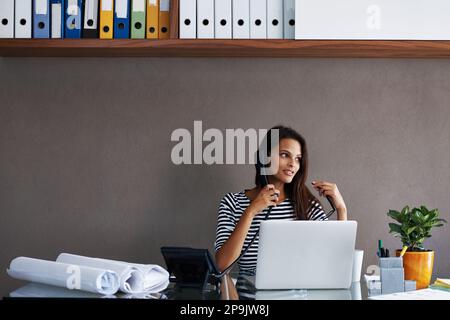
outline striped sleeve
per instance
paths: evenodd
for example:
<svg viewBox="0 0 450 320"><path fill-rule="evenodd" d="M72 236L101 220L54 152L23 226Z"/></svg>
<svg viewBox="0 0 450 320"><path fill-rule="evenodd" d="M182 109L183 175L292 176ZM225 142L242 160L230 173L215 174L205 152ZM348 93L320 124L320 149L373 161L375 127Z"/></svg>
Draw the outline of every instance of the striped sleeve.
<svg viewBox="0 0 450 320"><path fill-rule="evenodd" d="M218 251L230 236L234 230L236 226L236 220L234 216L235 207L234 200L232 194L226 194L221 200L219 204L218 213L218 218L216 234L215 247L215 251Z"/></svg>
<svg viewBox="0 0 450 320"><path fill-rule="evenodd" d="M308 214L309 218L309 220L315 220L320 221L329 220L326 218L326 214L319 202L312 200L312 204Z"/></svg>

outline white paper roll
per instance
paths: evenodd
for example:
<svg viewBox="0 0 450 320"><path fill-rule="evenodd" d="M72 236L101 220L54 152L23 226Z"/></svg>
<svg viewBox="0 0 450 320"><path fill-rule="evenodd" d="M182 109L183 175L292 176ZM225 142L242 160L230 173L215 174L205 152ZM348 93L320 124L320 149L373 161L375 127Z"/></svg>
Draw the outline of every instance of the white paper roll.
<svg viewBox="0 0 450 320"><path fill-rule="evenodd" d="M165 269L158 265L150 264L137 264L133 263L129 265L131 265L139 270L143 273L144 277L144 288L145 292L159 292L167 288L169 284L169 273Z"/></svg>
<svg viewBox="0 0 450 320"><path fill-rule="evenodd" d="M119 282L118 275L113 271L65 263L44 260L25 257L19 257L11 260L10 267L7 272L11 277L22 280L62 287L69 289L74 289L107 295L115 294L119 288ZM79 279L75 278L79 276Z"/></svg>
<svg viewBox="0 0 450 320"><path fill-rule="evenodd" d="M160 266L152 264L142 264L130 263L122 261L98 258L94 258L64 253L63 253L58 256L57 261L82 265L101 268L107 268L116 272L119 276L120 290L126 293L138 293L143 292L152 293L159 292L167 288L169 284L169 274L165 269Z"/></svg>
<svg viewBox="0 0 450 320"><path fill-rule="evenodd" d="M144 291L144 286L143 288L144 280L143 273L136 268L125 263L120 263L116 261L104 259L83 256L66 253L61 253L56 260L58 262L68 263L78 265L103 269L107 269L116 272L119 278L119 287L122 292L129 293L138 293Z"/></svg>

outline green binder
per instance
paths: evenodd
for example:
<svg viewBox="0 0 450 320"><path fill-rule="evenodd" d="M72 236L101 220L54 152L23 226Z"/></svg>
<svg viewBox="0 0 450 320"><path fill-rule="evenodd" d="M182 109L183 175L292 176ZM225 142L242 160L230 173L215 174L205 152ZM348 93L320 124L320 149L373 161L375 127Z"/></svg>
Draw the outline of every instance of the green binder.
<svg viewBox="0 0 450 320"><path fill-rule="evenodd" d="M134 2L133 0L133 5L131 15L131 38L134 39L144 39L145 37L146 26L145 7L145 0L135 0ZM142 6L137 4L140 2L144 2Z"/></svg>

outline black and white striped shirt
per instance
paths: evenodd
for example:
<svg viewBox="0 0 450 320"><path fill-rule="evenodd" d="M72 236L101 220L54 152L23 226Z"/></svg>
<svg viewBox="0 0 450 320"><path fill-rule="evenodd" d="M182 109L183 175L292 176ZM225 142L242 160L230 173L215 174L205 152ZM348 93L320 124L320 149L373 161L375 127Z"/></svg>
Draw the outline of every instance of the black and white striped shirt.
<svg viewBox="0 0 450 320"><path fill-rule="evenodd" d="M236 193L227 193L221 200L219 206L217 230L216 231L215 250L218 251L230 236L234 230L242 215L246 209L250 204L250 199L246 196L244 191ZM259 240L259 234L253 243L246 253L241 258L238 262L239 268L241 272L255 273ZM284 201L273 207L267 220L295 220L294 210L292 201L287 198ZM264 220L268 207L254 217L248 232L241 252L246 248L253 238L256 233L259 229L260 223ZM321 206L318 202L314 201L308 214L309 220L326 220L326 214Z"/></svg>

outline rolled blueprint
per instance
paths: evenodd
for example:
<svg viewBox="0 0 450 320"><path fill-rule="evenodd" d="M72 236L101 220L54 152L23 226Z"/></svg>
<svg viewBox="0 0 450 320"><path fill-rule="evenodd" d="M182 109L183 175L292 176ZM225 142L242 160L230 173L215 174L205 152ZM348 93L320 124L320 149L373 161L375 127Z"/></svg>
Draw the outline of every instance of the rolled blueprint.
<svg viewBox="0 0 450 320"><path fill-rule="evenodd" d="M63 253L58 256L57 261L61 262L70 263L99 268L106 268L114 271L119 275L120 290L126 293L140 293L145 292L150 293L159 292L167 288L169 281L169 273L163 268L157 265L151 264L139 264L107 259L87 257L83 256L66 253Z"/></svg>
<svg viewBox="0 0 450 320"><path fill-rule="evenodd" d="M11 261L10 266L7 272L11 277L22 280L62 287L69 289L74 289L106 295L111 295L116 293L119 288L119 281L118 276L114 271L86 266L81 266L68 263L57 262L31 258L27 257L17 257Z"/></svg>
<svg viewBox="0 0 450 320"><path fill-rule="evenodd" d="M159 292L167 288L169 284L169 273L165 269L158 265L152 264L142 264L130 263L130 265L136 268L142 272L144 276L144 292L154 293Z"/></svg>
<svg viewBox="0 0 450 320"><path fill-rule="evenodd" d="M60 262L92 267L112 270L112 271L116 272L119 278L119 287L122 292L129 293L139 293L144 291L144 278L142 273L134 267L124 263L120 263L116 261L104 259L83 256L66 253L62 253L57 257L56 261Z"/></svg>

